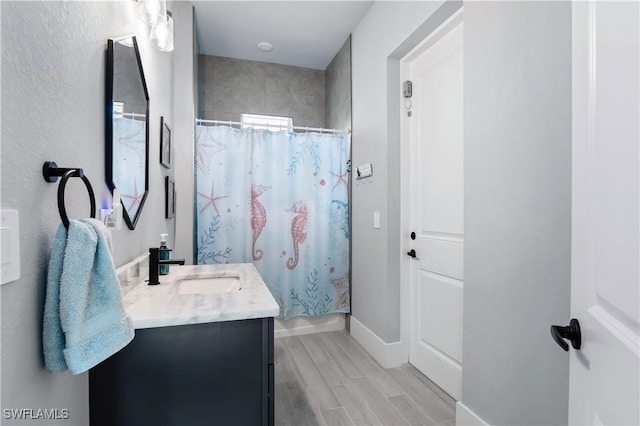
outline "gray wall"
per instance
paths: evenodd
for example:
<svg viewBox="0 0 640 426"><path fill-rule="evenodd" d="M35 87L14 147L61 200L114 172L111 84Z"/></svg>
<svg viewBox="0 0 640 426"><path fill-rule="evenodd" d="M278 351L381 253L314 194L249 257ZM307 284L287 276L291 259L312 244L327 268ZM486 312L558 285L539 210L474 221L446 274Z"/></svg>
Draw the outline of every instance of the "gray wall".
<svg viewBox="0 0 640 426"><path fill-rule="evenodd" d="M566 424L568 399L568 356L550 338L549 325L568 323L570 299L571 139L571 5L567 2L467 2L464 8L465 161L465 269L463 355L464 360L462 402L488 423L494 425Z"/></svg>
<svg viewBox="0 0 640 426"><path fill-rule="evenodd" d="M325 127L333 129L351 129L351 38L349 37L332 60L325 71Z"/></svg>
<svg viewBox="0 0 640 426"><path fill-rule="evenodd" d="M198 61L199 93L199 118L238 121L241 113L252 113L293 117L295 126L324 127L325 115L325 71L261 62L240 60L204 55L199 55Z"/></svg>
<svg viewBox="0 0 640 426"><path fill-rule="evenodd" d="M400 341L400 244L402 232L400 226L400 153L399 115L400 83L397 58L392 61L396 67L390 67L389 58L421 25L441 4L441 2L387 1L374 3L352 34L352 163L354 167L367 163L372 163L374 172L371 182L354 181L352 188L352 316L386 343ZM380 229L373 228L373 211L380 211Z"/></svg>
<svg viewBox="0 0 640 426"><path fill-rule="evenodd" d="M173 139L176 146L174 150L174 169L176 184L176 209L175 228L169 231L176 237L172 257L186 260L187 264L193 263L193 249L194 183L193 175L194 153L194 121L197 104L197 75L196 54L197 42L195 32L194 14L193 5L188 2L175 2L172 8L174 23L174 82L173 104L174 118Z"/></svg>
<svg viewBox="0 0 640 426"><path fill-rule="evenodd" d="M567 422L568 358L549 337L549 325L569 321L571 160L571 6L563 2L466 2L464 7L465 45L465 283L463 336L464 360L462 402L489 424L562 424ZM353 316L387 344L400 340L399 242L403 237L398 196L400 182L399 129L395 127L398 108L399 75L396 60L415 42L440 2L375 2L352 34L353 94L353 164L374 163L373 182L353 185ZM372 228L372 217L375 210L381 211L381 229Z"/></svg>
<svg viewBox="0 0 640 426"><path fill-rule="evenodd" d="M21 279L1 286L1 362L2 408L67 408L71 418L55 424L88 425L88 374L52 373L43 367L41 328L46 272L51 244L60 221L56 205L57 184L44 183L41 170L44 160L56 160L60 166L82 167L92 183L98 204L111 199L105 183L104 156L105 149L104 130L105 55L107 38L137 32L150 96L150 193L135 231L125 229L112 233L115 263L122 264L158 243L158 234L170 231L173 221L164 219L163 181L166 170L159 165L160 115L172 121L172 55L153 50L148 43L148 29L137 17L137 4L132 2L2 2L1 6L1 110L1 136L2 146L1 169L1 203L3 209L17 209L20 214ZM86 191L81 183L71 181L67 187L66 203L69 217L86 217L89 212ZM13 424L4 418L2 424ZM21 424L34 424L33 419Z"/></svg>

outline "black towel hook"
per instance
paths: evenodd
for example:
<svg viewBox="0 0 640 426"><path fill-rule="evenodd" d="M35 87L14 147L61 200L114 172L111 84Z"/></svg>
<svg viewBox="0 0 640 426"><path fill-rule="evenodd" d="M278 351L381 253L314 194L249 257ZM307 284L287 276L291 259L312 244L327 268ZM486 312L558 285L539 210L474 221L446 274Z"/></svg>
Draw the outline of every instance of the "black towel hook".
<svg viewBox="0 0 640 426"><path fill-rule="evenodd" d="M90 216L91 218L95 218L96 203L93 189L88 179L81 168L59 168L55 162L51 161L46 161L43 165L43 175L46 182L53 183L57 181L58 177L62 177L58 189L57 200L58 198L58 208L61 220L67 230L69 227L69 220L66 211L64 199L64 192L67 181L72 177L80 177L84 183L89 194L91 211Z"/></svg>

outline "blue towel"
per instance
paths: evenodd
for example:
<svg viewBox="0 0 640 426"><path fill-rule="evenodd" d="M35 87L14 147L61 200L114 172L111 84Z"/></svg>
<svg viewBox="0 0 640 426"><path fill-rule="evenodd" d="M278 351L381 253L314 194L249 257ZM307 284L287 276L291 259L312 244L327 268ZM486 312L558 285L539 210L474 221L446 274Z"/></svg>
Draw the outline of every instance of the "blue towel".
<svg viewBox="0 0 640 426"><path fill-rule="evenodd" d="M126 346L134 338L134 330L130 319L123 309L120 288L111 253L111 240L107 229L102 223L94 219L71 220L68 231L61 224L56 234L51 253L48 273L43 325L43 348L46 367L53 371L64 371L68 369L74 374L80 374L103 361Z"/></svg>

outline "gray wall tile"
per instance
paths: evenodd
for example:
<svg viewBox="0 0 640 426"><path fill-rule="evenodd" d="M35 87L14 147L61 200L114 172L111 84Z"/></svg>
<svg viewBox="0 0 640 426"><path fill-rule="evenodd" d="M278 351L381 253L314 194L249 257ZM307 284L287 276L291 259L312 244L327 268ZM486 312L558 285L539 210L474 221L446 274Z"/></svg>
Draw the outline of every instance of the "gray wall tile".
<svg viewBox="0 0 640 426"><path fill-rule="evenodd" d="M292 116L293 107L291 101L292 97L286 92L268 92L267 96L266 105L266 109L269 114L287 116ZM297 123L296 117L294 117L294 123Z"/></svg>
<svg viewBox="0 0 640 426"><path fill-rule="evenodd" d="M238 89L236 88L224 85L215 85L209 90L205 90L204 95L207 108L211 108L214 113L223 112L236 112L239 110L238 106L239 100Z"/></svg>
<svg viewBox="0 0 640 426"><path fill-rule="evenodd" d="M260 62L239 61L238 68L238 87L260 91L265 93L266 83L266 78L267 76L265 68Z"/></svg>
<svg viewBox="0 0 640 426"><path fill-rule="evenodd" d="M200 118L239 121L241 113L252 113L293 117L294 125L314 127L325 127L325 72L322 71L262 62L238 60L204 55L199 55L199 82Z"/></svg>
<svg viewBox="0 0 640 426"><path fill-rule="evenodd" d="M237 108L234 112L239 113L251 113L264 114L266 107L266 92L263 87L253 87L249 88L239 88L236 90L237 104Z"/></svg>
<svg viewBox="0 0 640 426"><path fill-rule="evenodd" d="M351 128L351 39L349 37L327 68L325 78L325 105L324 110L326 128L346 129Z"/></svg>
<svg viewBox="0 0 640 426"><path fill-rule="evenodd" d="M239 87L240 82L239 75L241 70L238 61L228 59L209 57L209 61L213 62L213 81L217 84L233 87ZM210 78L205 81L207 82L211 82Z"/></svg>

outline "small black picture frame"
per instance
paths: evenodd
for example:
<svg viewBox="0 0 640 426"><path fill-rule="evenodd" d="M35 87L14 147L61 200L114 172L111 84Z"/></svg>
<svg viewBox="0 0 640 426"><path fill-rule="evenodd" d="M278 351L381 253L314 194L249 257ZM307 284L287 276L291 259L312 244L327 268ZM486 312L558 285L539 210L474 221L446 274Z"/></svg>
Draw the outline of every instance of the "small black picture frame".
<svg viewBox="0 0 640 426"><path fill-rule="evenodd" d="M175 181L170 177L166 175L165 182L165 218L169 219L175 217L176 209L176 202Z"/></svg>
<svg viewBox="0 0 640 426"><path fill-rule="evenodd" d="M171 131L169 127L163 117L161 117L161 125L160 148L160 163L166 168L171 168Z"/></svg>

